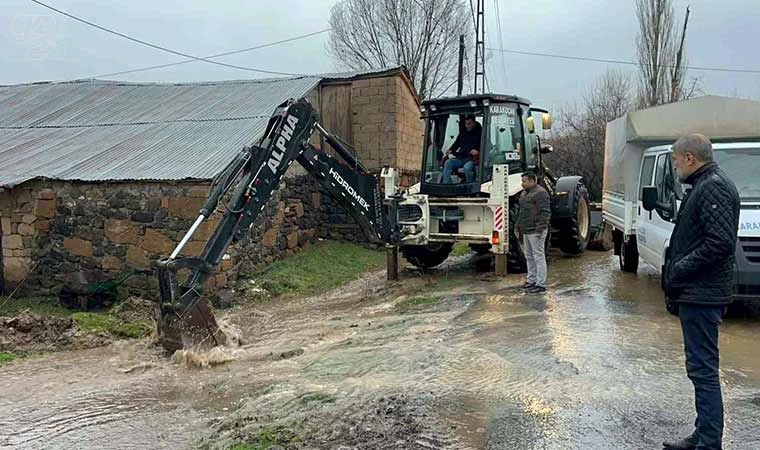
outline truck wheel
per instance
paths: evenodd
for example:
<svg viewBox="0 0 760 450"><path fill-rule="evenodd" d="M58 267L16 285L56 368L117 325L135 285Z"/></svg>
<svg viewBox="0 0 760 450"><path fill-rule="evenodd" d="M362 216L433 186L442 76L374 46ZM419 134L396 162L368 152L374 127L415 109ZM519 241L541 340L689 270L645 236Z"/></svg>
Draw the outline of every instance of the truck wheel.
<svg viewBox="0 0 760 450"><path fill-rule="evenodd" d="M620 249L619 258L620 267L623 272L636 273L638 268L639 260L639 255L635 236L631 236L629 239L623 242Z"/></svg>
<svg viewBox="0 0 760 450"><path fill-rule="evenodd" d="M436 267L446 260L453 248L453 243L434 243L426 246L418 245L414 245L402 246L400 249L405 259L410 263L419 268L424 269Z"/></svg>
<svg viewBox="0 0 760 450"><path fill-rule="evenodd" d="M519 213L519 203L516 201L510 201L509 220L509 248L507 256L507 270L511 273L527 273L527 265L522 242L519 236L517 236L514 230Z"/></svg>
<svg viewBox="0 0 760 450"><path fill-rule="evenodd" d="M559 232L559 247L562 252L570 254L579 254L584 252L589 242L591 233L591 213L590 202L587 189L583 183L580 182L576 184L576 190L574 194L574 203L571 208L572 214L570 218L563 220Z"/></svg>

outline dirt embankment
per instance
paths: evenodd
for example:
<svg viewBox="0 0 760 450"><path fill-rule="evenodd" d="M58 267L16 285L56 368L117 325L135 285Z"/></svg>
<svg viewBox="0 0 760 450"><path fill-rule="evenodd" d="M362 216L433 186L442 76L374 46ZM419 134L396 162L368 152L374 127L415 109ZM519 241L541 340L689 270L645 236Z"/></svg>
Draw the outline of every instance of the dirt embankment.
<svg viewBox="0 0 760 450"><path fill-rule="evenodd" d="M153 303L147 300L135 297L130 297L115 308L113 312L102 316L105 320L97 322L92 320L100 313L85 313L79 316L75 314L63 316L39 314L26 309L12 316L0 316L0 352L10 352L18 356L23 356L35 353L57 351L87 349L106 345L114 341L114 335L106 324L118 322L122 324L148 323L153 320Z"/></svg>
<svg viewBox="0 0 760 450"><path fill-rule="evenodd" d="M83 331L77 325L74 319L67 317L48 317L25 311L13 317L0 317L0 351L5 351L20 355L24 355L37 352L44 352L75 349L91 348L107 344L109 340L107 336Z"/></svg>

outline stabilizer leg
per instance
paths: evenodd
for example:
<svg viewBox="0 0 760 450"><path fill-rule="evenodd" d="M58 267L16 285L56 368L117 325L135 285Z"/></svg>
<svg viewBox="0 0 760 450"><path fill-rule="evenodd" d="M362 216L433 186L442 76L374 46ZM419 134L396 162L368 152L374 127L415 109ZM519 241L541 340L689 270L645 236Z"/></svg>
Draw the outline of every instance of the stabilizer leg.
<svg viewBox="0 0 760 450"><path fill-rule="evenodd" d="M391 245L387 245L386 248L387 274L387 279L390 281L397 281L399 277L398 262L399 261L398 256L399 250L398 246Z"/></svg>

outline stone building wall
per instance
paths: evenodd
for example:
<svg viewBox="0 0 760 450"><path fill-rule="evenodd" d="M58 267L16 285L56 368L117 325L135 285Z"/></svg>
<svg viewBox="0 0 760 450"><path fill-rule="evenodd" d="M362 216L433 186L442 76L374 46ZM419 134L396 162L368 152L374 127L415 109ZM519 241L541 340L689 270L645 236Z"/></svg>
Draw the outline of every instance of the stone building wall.
<svg viewBox="0 0 760 450"><path fill-rule="evenodd" d="M142 294L158 292L151 265L154 261L168 256L190 227L206 198L210 184L198 182L83 183L79 182L35 181L23 184L0 194L0 211L2 215L2 265L6 292L13 290L23 281L19 294L55 294L64 286L79 288L84 284L108 280L131 270L139 271L124 283L125 291ZM212 291L231 284L240 274L294 252L319 237L318 225L323 221L320 210L321 196L311 180L296 176L286 178L252 228L251 239L231 246L207 287ZM219 217L213 216L205 222L182 252L182 256L199 256Z"/></svg>

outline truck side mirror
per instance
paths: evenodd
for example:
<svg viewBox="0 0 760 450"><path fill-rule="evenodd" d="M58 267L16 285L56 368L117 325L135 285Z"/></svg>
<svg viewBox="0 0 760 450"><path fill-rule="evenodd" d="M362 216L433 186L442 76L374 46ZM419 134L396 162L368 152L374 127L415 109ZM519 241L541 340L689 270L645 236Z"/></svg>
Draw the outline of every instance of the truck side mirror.
<svg viewBox="0 0 760 450"><path fill-rule="evenodd" d="M642 198L643 208L647 211L652 211L657 207L658 193L657 187L653 186L647 186L643 187L642 194Z"/></svg>

